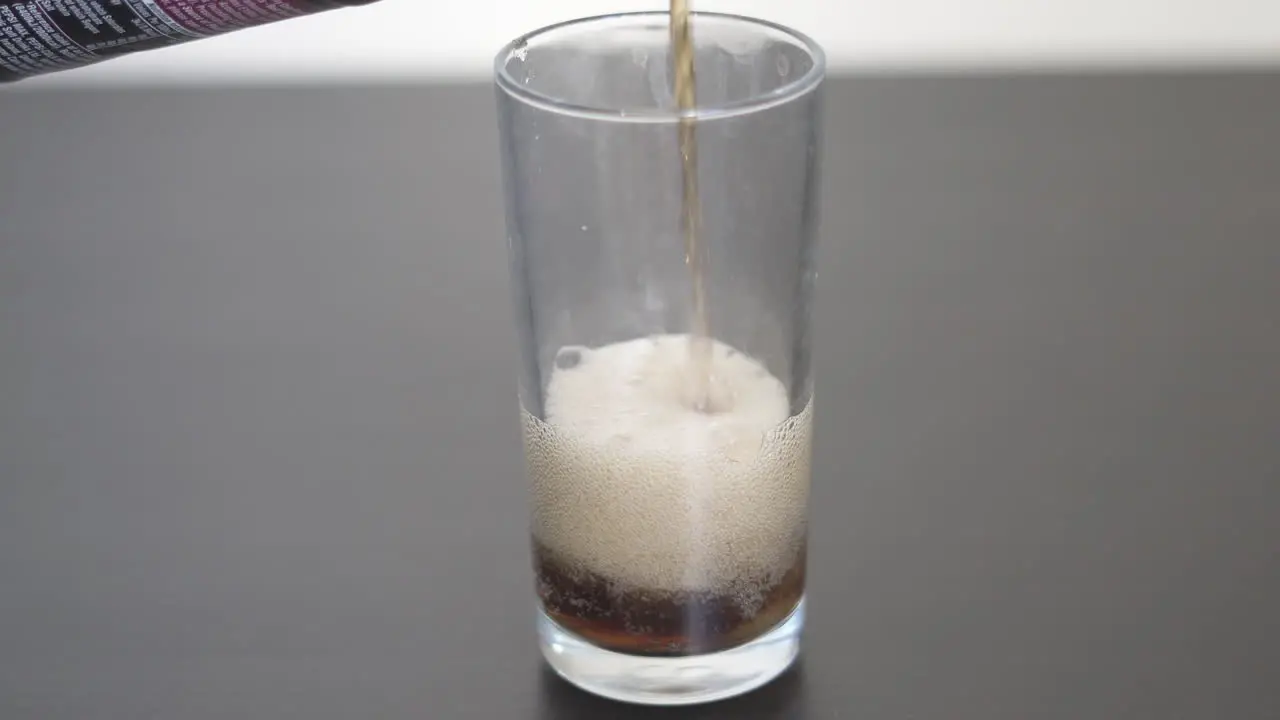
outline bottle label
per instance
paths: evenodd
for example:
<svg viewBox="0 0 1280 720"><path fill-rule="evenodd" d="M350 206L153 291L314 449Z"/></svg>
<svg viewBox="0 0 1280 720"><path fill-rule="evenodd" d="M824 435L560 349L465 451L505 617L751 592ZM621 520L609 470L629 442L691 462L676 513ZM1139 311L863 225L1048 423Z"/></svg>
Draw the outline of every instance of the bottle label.
<svg viewBox="0 0 1280 720"><path fill-rule="evenodd" d="M88 64L114 56L171 45L195 39L302 15L339 4L304 0L0 0L0 82Z"/></svg>

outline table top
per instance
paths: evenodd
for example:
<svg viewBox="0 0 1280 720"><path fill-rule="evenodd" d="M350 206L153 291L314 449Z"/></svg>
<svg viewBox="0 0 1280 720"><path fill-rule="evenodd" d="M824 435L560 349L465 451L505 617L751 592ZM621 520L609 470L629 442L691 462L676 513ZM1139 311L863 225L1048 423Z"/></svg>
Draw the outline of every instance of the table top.
<svg viewBox="0 0 1280 720"><path fill-rule="evenodd" d="M774 684L743 698L699 708L658 711L599 701L549 676L536 653L492 92L481 85L0 91L0 717L14 719L411 718L527 719L667 716L693 718L1280 718L1280 264L1280 74L1200 74L1158 76L842 77L830 82L815 342L818 399L808 627L802 663Z"/></svg>

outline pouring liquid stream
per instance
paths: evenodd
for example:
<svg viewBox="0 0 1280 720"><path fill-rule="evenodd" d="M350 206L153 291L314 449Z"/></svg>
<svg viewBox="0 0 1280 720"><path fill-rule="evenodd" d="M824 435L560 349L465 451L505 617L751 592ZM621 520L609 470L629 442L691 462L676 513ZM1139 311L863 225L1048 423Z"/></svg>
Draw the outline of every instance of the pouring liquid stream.
<svg viewBox="0 0 1280 720"><path fill-rule="evenodd" d="M698 171L695 109L697 105L696 98L695 55L691 28L689 0L670 0L670 30L674 69L674 94L680 117L677 125L682 178L681 223L685 247L686 260L691 280L693 318L690 339L690 363L691 403L696 410L709 413L718 410L712 394L712 341L707 303L708 251L702 235L702 211L698 188Z"/></svg>

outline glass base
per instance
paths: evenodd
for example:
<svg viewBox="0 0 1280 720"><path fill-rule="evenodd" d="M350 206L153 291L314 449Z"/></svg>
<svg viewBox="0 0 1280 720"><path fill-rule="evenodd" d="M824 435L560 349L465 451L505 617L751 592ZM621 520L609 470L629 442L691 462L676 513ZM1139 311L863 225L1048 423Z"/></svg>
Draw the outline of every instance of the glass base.
<svg viewBox="0 0 1280 720"><path fill-rule="evenodd" d="M745 645L718 653L678 658L656 658L614 653L590 644L562 628L542 612L538 612L538 632L542 653L552 668L564 679L584 690L613 700L646 705L685 705L709 702L737 696L762 686L785 671L798 656L806 605L803 599L785 621L768 633Z"/></svg>

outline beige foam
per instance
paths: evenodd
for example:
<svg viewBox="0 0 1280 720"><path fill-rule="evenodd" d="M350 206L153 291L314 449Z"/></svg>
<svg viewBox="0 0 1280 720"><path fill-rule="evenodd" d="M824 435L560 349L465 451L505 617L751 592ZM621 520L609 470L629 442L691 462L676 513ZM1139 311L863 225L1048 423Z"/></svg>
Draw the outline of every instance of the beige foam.
<svg viewBox="0 0 1280 720"><path fill-rule="evenodd" d="M733 593L748 607L790 568L804 539L810 472L811 405L791 418L786 388L757 361L718 341L712 352L712 404L720 411L706 414L691 408L688 336L668 335L633 340L593 349L577 348L579 363L553 372L545 396L545 422L525 413L526 452L533 493L534 537L564 563L611 579L621 589Z"/></svg>

